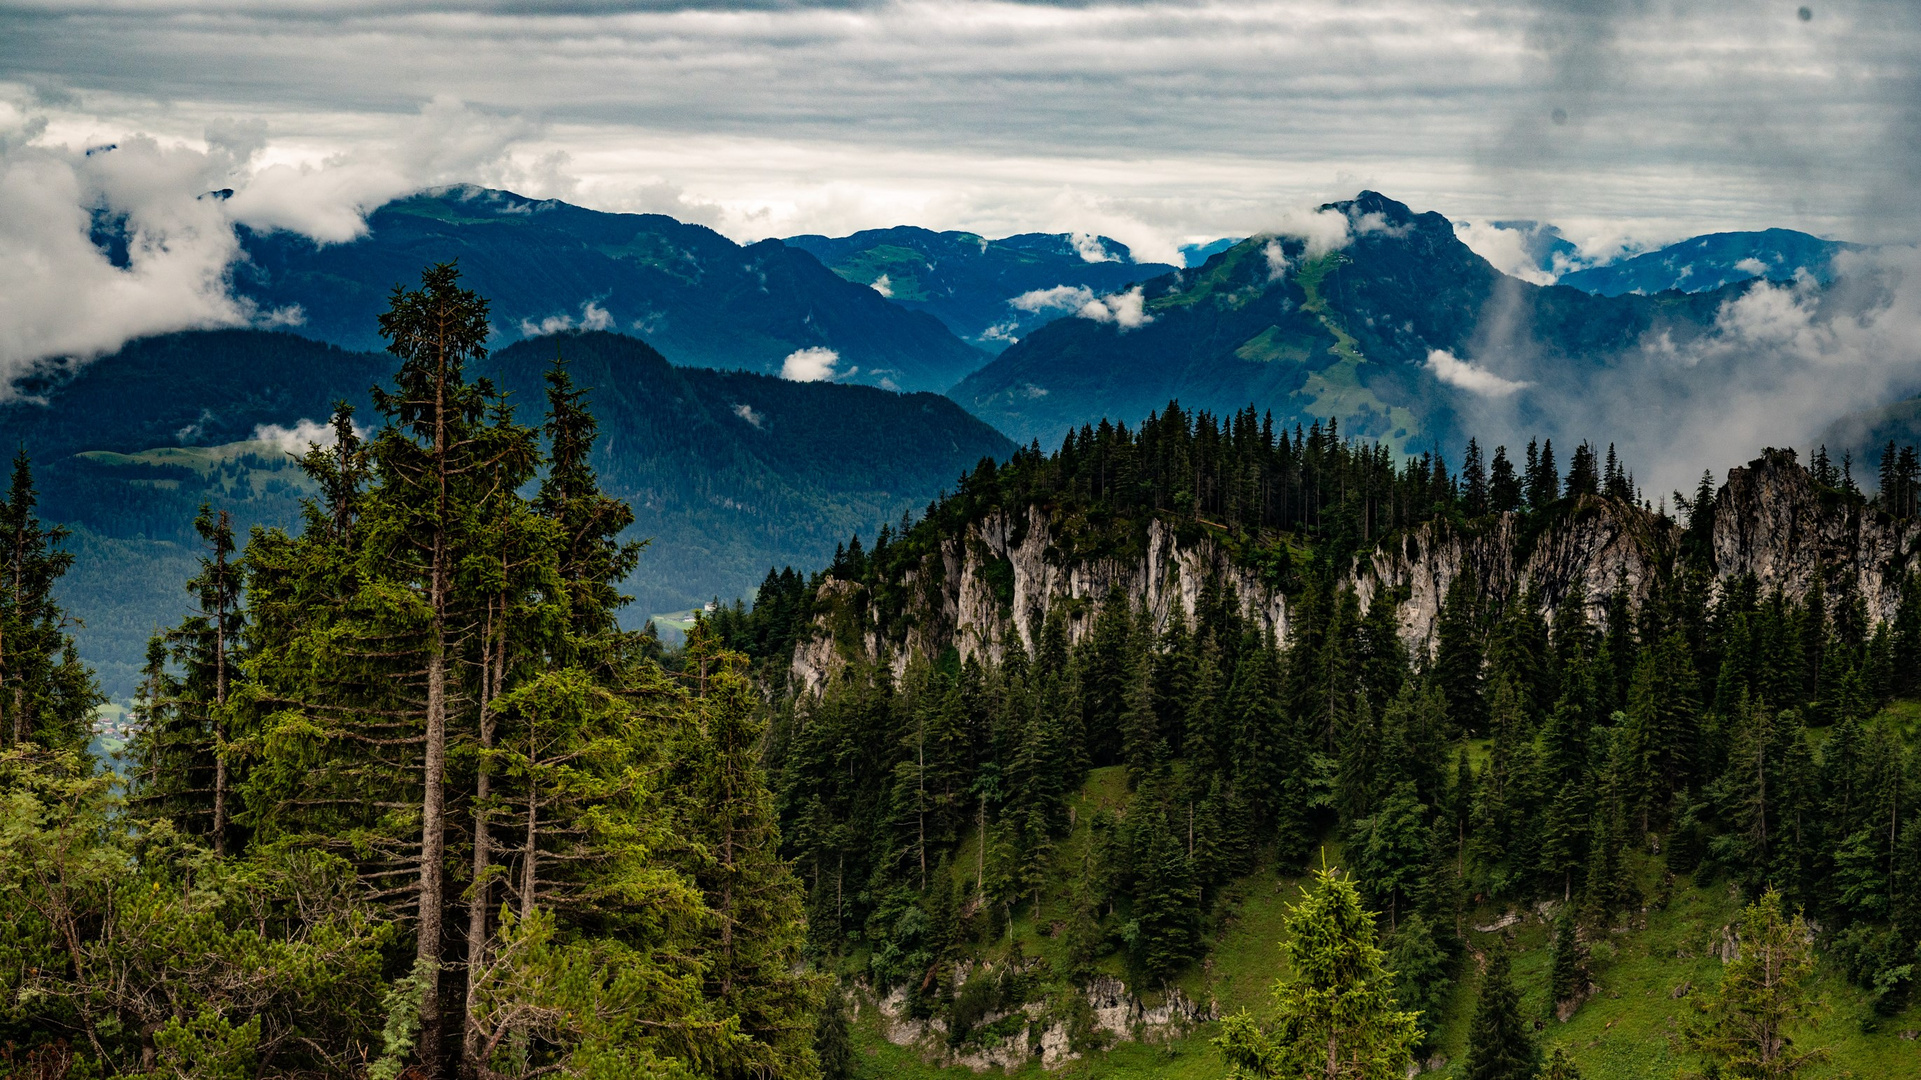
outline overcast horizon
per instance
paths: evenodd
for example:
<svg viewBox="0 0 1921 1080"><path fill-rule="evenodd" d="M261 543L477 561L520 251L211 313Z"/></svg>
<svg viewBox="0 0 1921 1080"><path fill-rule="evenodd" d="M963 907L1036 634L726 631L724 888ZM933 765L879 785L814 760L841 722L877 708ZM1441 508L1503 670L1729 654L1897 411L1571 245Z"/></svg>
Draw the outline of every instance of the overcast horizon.
<svg viewBox="0 0 1921 1080"><path fill-rule="evenodd" d="M238 225L342 243L364 233L366 214L391 199L432 186L471 182L605 210L663 212L744 240L910 224L998 237L1030 231L1106 234L1145 260L1175 261L1179 244L1326 227L1307 208L1370 188L1456 221L1461 238L1500 269L1538 283L1551 279L1495 220L1551 222L1592 261L1706 232L1780 227L1887 246L1848 263L1860 280L1823 315L1819 296L1799 286L1764 287L1719 312L1713 334L1680 353L1654 340L1576 383L1490 330L1479 352L1436 371L1471 391L1483 431L1616 429L1659 477L1771 441L1809 439L1842 414L1914 392L1921 301L1921 137L1921 4L1557 0L1455 4L1389 0L1148 0L1108 3L893 0L847 3L465 0L428 7L402 0L0 0L0 253L0 372L7 384L49 356L97 357L138 336L196 327L297 324L300 312L261 311L232 291ZM112 266L89 232L104 214L132 237L125 266ZM1666 411L1649 412L1645 394L1668 384Z"/></svg>
<svg viewBox="0 0 1921 1080"><path fill-rule="evenodd" d="M1789 227L1845 240L1917 240L1912 172L1921 120L1914 69L1921 13L1891 4L1421 3L673 3L468 1L427 10L391 0L84 3L0 3L0 138L70 151L144 135L163 145L221 152L230 187L279 185L289 197L337 205L261 219L333 239L346 227L339 215L428 184L474 181L603 209L666 212L742 239L909 224L1001 235L1026 231L1100 231L1164 260L1177 244L1261 231L1287 211L1370 188L1457 220L1528 218L1553 222L1591 254L1717 230Z"/></svg>

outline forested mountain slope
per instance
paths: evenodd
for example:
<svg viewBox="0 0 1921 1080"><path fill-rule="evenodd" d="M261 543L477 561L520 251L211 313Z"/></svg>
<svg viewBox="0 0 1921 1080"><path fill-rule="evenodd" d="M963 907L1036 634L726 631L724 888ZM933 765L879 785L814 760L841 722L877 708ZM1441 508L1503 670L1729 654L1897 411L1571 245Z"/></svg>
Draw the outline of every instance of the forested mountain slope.
<svg viewBox="0 0 1921 1080"><path fill-rule="evenodd" d="M599 414L603 436L593 455L607 486L636 507L630 537L656 541L624 585L637 599L630 620L676 611L749 589L769 564L810 564L828 559L838 539L923 506L981 458L1005 456L1012 444L941 396L672 366L644 342L602 331L516 342L473 364L474 375L491 377L525 409L544 397L543 373L558 351L568 359ZM391 356L350 352L285 333L211 330L145 340L69 373L51 373L29 388L36 397L0 406L0 438L27 451L39 467L42 513L73 528L76 565L61 587L65 603L90 626L81 646L116 700L131 694L149 634L177 619L187 601L179 586L200 543L191 524L202 501L229 512L241 534L256 524L290 527L299 522L299 500L314 493L293 458L313 439L330 438L321 423L337 399L370 408L369 389L391 365Z"/></svg>
<svg viewBox="0 0 1921 1080"><path fill-rule="evenodd" d="M804 251L771 239L743 247L707 228L655 214L615 214L488 189L460 185L399 199L372 211L365 236L348 243L323 245L286 232L244 234L245 261L235 270L235 290L267 310L299 308L302 333L347 347L375 351L383 347L374 322L395 284L410 280L423 264L458 259L465 278L492 299L492 322L503 343L568 327L630 331L650 341L675 364L779 374L786 356L809 347L834 350L845 380L910 390L943 391L986 360L986 355L962 342L931 316L896 307L869 287L844 280Z"/></svg>
<svg viewBox="0 0 1921 1080"><path fill-rule="evenodd" d="M993 241L971 233L905 227L865 230L843 237L805 235L786 238L785 243L809 251L842 277L877 289L900 306L933 314L964 341L995 355L1034 329L1073 311L1098 295L1118 291L1133 283L1160 276L1175 268L1161 263L1135 263L1127 246L1106 237L1065 234L1021 234Z"/></svg>
<svg viewBox="0 0 1921 1080"><path fill-rule="evenodd" d="M1106 425L973 473L923 521L849 546L820 574L771 576L753 609L722 612L715 631L760 656L762 677L789 696L770 749L787 853L807 884L811 940L885 999L875 1034L935 1061L1064 1061L1143 1034L1176 1040L1257 994L1274 969L1209 947L1238 940L1240 919L1267 918L1318 849L1351 876L1377 920L1402 1005L1423 1012L1425 1053L1466 1053L1505 1030L1521 1059L1554 1041L1598 1076L1636 1076L1646 1035L1569 1044L1530 1016L1600 1010L1627 985L1694 983L1705 946L1638 937L1670 902L1691 911L1687 941L1718 939L1735 909L1774 888L1819 923L1818 953L1867 1028L1905 1016L1921 906L1921 815L1903 701L1921 694L1921 531L1908 487L1867 499L1828 461L1772 450L1683 499L1678 521L1650 508L1610 449L1470 448L1458 474L1431 455L1404 461L1323 428L1281 434L1244 411L1225 424L1171 405L1135 432ZM1481 986L1476 962L1507 939L1525 956L1523 994L1540 1011L1483 1028L1480 1013L1516 1005Z"/></svg>
<svg viewBox="0 0 1921 1080"><path fill-rule="evenodd" d="M1039 329L952 389L955 400L1019 441L1036 437L1053 446L1068 429L1106 417L1140 417L1170 398L1223 415L1252 403L1288 424L1333 416L1349 434L1388 440L1398 447L1465 440L1455 420L1462 390L1442 380L1430 360L1437 349L1458 360L1482 360L1490 373L1520 379L1524 364L1542 370L1593 370L1653 333L1680 347L1707 331L1728 292L1605 297L1562 286L1541 287L1503 275L1458 239L1451 223L1437 212L1418 213L1378 193L1364 192L1352 200L1328 205L1351 223L1347 246L1310 255L1307 240L1256 236L1210 258L1204 266L1154 279L1125 304L1117 297L1102 318L1066 317Z"/></svg>

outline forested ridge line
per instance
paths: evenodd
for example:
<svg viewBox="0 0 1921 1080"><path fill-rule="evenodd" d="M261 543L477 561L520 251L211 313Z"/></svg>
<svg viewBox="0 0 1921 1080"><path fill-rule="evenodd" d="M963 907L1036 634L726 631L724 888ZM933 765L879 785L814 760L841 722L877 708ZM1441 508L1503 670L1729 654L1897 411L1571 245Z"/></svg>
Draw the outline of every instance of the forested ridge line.
<svg viewBox="0 0 1921 1080"><path fill-rule="evenodd" d="M708 625L748 654L782 703L767 750L786 855L805 883L811 947L939 1029L955 1053L1003 1042L1017 1009L1097 1046L1074 989L1116 973L1140 990L1174 985L1201 963L1225 893L1249 874L1297 871L1332 844L1379 924L1400 1003L1436 1019L1466 967L1467 912L1482 905L1552 903L1565 923L1553 995L1572 1009L1588 991L1587 944L1651 901L1647 881L1723 882L1753 899L1772 888L1821 927L1820 946L1890 1014L1905 1005L1921 923L1921 761L1881 707L1921 691L1921 582L1915 577L1914 450L1892 452L1873 498L1822 451L1804 468L1792 450L1769 450L1750 465L1653 506L1612 451L1582 444L1561 475L1551 443L1487 455L1471 442L1456 473L1435 453L1402 460L1326 428L1277 433L1250 410L1223 420L1170 407L1134 431L1106 424L977 468L921 517L852 541L819 573L771 572L751 608L722 609ZM1118 804L1079 821L1069 811L1117 769L1125 786ZM1409 595L1426 587L1431 619L1410 634Z"/></svg>

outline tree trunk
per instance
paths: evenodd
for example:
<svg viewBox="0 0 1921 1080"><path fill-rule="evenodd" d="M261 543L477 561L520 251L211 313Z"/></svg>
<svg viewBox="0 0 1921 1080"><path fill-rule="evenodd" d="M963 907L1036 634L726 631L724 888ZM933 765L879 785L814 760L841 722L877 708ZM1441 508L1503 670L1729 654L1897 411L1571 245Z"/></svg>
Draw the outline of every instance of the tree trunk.
<svg viewBox="0 0 1921 1080"><path fill-rule="evenodd" d="M226 580L226 557L224 551L216 551L215 605L215 709L213 726L215 766L212 831L213 849L216 856L225 855L225 834L227 827L227 810L228 768L225 752L226 731L224 721L224 710L227 692L227 679L224 625L227 603ZM222 510L223 523L228 515Z"/></svg>
<svg viewBox="0 0 1921 1080"><path fill-rule="evenodd" d="M483 1034L476 1021L480 979L487 966L492 885L487 876L492 856L488 803L491 793L490 769L484 755L477 769L475 796L472 879L467 936L467 978L463 1030L463 1056L470 1067L478 1065L483 1053ZM493 748L495 725L491 702L499 693L500 679L496 671L504 668L504 642L495 642L490 631L483 647L482 670L482 697L480 705L480 739L483 752Z"/></svg>
<svg viewBox="0 0 1921 1080"><path fill-rule="evenodd" d="M521 891L520 917L524 921L532 916L535 908L535 897L537 882L537 840L538 782L530 768ZM537 745L530 732L529 751L529 765L533 765L537 756Z"/></svg>
<svg viewBox="0 0 1921 1080"><path fill-rule="evenodd" d="M436 366L433 463L437 492L429 582L431 617L427 675L426 723L423 780L421 860L418 905L417 961L426 964L420 1010L421 1017L420 1060L429 1079L443 1075L442 1031L439 974L443 922L444 774L446 747L446 702L445 629L448 587L446 381L446 355L444 344Z"/></svg>

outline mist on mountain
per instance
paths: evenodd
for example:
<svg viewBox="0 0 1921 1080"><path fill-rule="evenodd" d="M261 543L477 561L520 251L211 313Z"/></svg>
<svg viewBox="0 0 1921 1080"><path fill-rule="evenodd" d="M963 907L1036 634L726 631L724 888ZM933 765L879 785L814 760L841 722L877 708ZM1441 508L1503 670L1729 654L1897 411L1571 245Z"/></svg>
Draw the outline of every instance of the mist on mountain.
<svg viewBox="0 0 1921 1080"><path fill-rule="evenodd" d="M1129 247L1111 238L1086 234L1023 234L992 241L972 233L903 226L861 231L838 239L813 234L789 237L783 242L811 253L843 278L869 287L901 307L934 315L962 340L996 355L1035 329L1100 294L1109 293L1175 269L1167 264L1135 262Z"/></svg>

